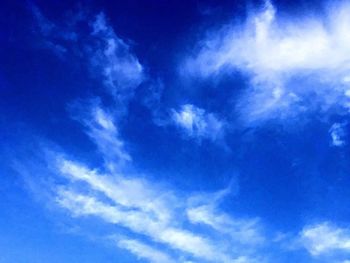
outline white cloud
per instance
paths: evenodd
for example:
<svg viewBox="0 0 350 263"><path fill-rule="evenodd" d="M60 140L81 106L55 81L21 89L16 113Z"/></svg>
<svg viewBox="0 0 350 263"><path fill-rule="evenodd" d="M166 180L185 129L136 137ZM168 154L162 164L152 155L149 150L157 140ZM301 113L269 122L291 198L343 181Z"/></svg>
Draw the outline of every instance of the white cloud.
<svg viewBox="0 0 350 263"><path fill-rule="evenodd" d="M213 32L203 41L199 45L199 53L187 61L186 73L199 75L203 77L216 76L221 73L228 73L239 70L250 78L251 84L239 101L237 107L241 112L243 120L248 123L253 123L270 119L289 119L309 110L319 110L324 112L336 107L341 107L348 111L350 103L350 88L349 84L350 68L350 32L348 28L350 24L350 3L346 3L331 8L327 7L328 14L323 16L287 17L279 16L272 4L268 0L262 12L255 12L242 24L233 24L217 32Z"/></svg>
<svg viewBox="0 0 350 263"><path fill-rule="evenodd" d="M71 110L73 118L80 122L86 127L85 132L96 145L104 160L109 169L112 170L121 168L125 164L131 161L131 157L125 149L125 144L121 138L113 116L113 112L108 112L101 107L98 103L86 104L88 105L74 104L71 106Z"/></svg>
<svg viewBox="0 0 350 263"><path fill-rule="evenodd" d="M124 148L124 144L119 135L112 116L99 106L93 105L89 107L91 112L85 116L78 115L76 118L87 127L87 132L91 139L97 146L106 162L108 172L103 173L96 170L89 169L86 165L75 162L61 156L57 156L56 163L57 173L68 180L65 184L57 185L57 204L71 212L73 216L78 217L94 216L106 222L128 229L131 233L144 236L148 241L144 244L153 248L148 242L156 242L173 250L185 260L193 258L208 262L253 262L254 260L249 256L251 252L242 253L240 248L248 246L254 250L257 243L263 240L257 230L259 224L254 220L234 219L222 212L216 204L231 190L228 188L210 195L193 196L189 194L184 196L147 179L143 176L126 174L123 164L131 158ZM202 224L210 228L210 232L192 231L192 227L197 224ZM127 162L126 172L132 163ZM147 257L143 253L140 257ZM135 249L132 253L138 253ZM214 231L214 236L210 233Z"/></svg>
<svg viewBox="0 0 350 263"><path fill-rule="evenodd" d="M114 111L108 112L98 104L90 105L80 110L75 118L85 126L85 131L98 148L100 155L105 161L100 170L88 168L89 165L75 162L68 158L58 157L54 172L66 179L55 186L56 203L75 217L93 217L110 224L127 230L133 238L120 239L117 244L141 258L156 262L172 262L167 253L159 251L158 247L164 247L177 257L176 261L191 262L198 260L202 262L239 263L256 262L251 256L252 246L249 246L249 252L243 249L249 238L257 238L250 232L253 227L250 220L233 219L219 210L218 206L213 210L209 199L202 198L202 205L207 209L198 212L199 207L188 207L187 199L191 194L178 193L161 186L139 174L130 175L128 172L133 169L130 156L121 137L113 116L115 111L124 110L135 89L144 80L144 70L136 57L130 51L130 46L116 35L112 27L107 23L104 15L100 13L90 25L91 31L81 49L90 62L89 67L93 74L102 76L102 82L114 96L118 105ZM191 137L215 140L222 136L224 123L213 114L192 105L186 104L179 111L173 110L172 121ZM223 229L227 226L238 235L234 240L226 237L228 230ZM198 222L209 228L209 231L196 229ZM202 220L198 219L199 212L201 212Z"/></svg>
<svg viewBox="0 0 350 263"><path fill-rule="evenodd" d="M350 253L350 233L349 229L341 228L333 225L327 222L324 222L319 224L308 226L303 229L301 233L301 241L310 254L314 256L318 256L332 252L343 252Z"/></svg>
<svg viewBox="0 0 350 263"><path fill-rule="evenodd" d="M104 78L104 82L111 92L121 100L124 100L133 95L133 91L144 79L144 71L142 66L136 56L133 55L130 50L130 46L123 40L116 35L112 27L107 22L104 14L100 13L92 24L92 35L95 41L95 45L90 49L92 60L92 66L100 71Z"/></svg>
<svg viewBox="0 0 350 263"><path fill-rule="evenodd" d="M181 106L180 111L172 110L172 119L175 124L184 131L187 136L201 139L202 138L207 138L213 140L221 138L223 134L224 130L224 122L220 120L212 113L208 113L203 109L194 106L190 104L186 104Z"/></svg>
<svg viewBox="0 0 350 263"><path fill-rule="evenodd" d="M150 213L152 218L161 222L167 223L171 219L169 219L171 211L168 207L168 203L172 201L172 197L171 193L163 193L160 197L156 185L151 185L146 181L139 178L128 178L118 175L112 178L108 176L100 174L83 166L67 160L61 160L59 163L60 172L72 180L77 180L85 182L94 190L104 193L109 198L119 205L127 207L131 209L138 209L145 213Z"/></svg>
<svg viewBox="0 0 350 263"><path fill-rule="evenodd" d="M218 212L216 207L210 204L211 205L204 205L193 207L187 208L187 215L190 221L195 224L204 224L209 226L221 233L228 234L235 240L240 243L249 245L255 245L264 241L260 232L259 234L257 220L240 220L234 219L227 214L222 212Z"/></svg>
<svg viewBox="0 0 350 263"><path fill-rule="evenodd" d="M176 261L172 260L170 256L163 252L141 242L137 240L127 239L122 239L117 241L117 243L119 247L123 248L128 250L134 254L139 258L145 259L152 263L175 263Z"/></svg>
<svg viewBox="0 0 350 263"><path fill-rule="evenodd" d="M71 211L74 216L93 216L98 217L107 222L127 228L136 234L142 234L154 241L168 246L172 249L193 257L211 262L237 262L241 262L245 256L234 256L232 252L227 250L222 245L224 240L217 240L212 237L193 232L183 226L187 223L181 215L181 211L186 211L186 206L184 201L166 191L158 189L152 184L140 179L129 179L119 175L104 175L68 160L60 160L58 164L61 173L72 182L69 186L62 186L58 187L57 196L57 203L61 206ZM81 190L74 190L74 182L85 182L90 190L88 195ZM97 192L107 197L112 203L108 203L100 199ZM178 207L174 206L175 203Z"/></svg>
<svg viewBox="0 0 350 263"><path fill-rule="evenodd" d="M214 222L204 224L204 230L197 230L195 225L202 222L187 216L186 212L197 207L190 205L191 193L180 193L159 184L143 175L129 173L132 168L128 153L124 148L124 143L119 134L115 122L108 111L97 105L89 105L84 116L80 111L75 118L86 126L86 131L90 138L97 146L103 159L107 160L106 167L102 165L99 169L90 169L87 164L78 163L62 154L56 155L50 151L47 159L50 176L59 175L61 179L55 180L54 188L51 184L55 197L55 203L68 211L74 217L92 217L127 230L131 237L126 237L127 241L141 238L142 243L122 243L124 248L142 258L152 260L152 254L157 255L158 247L166 247L165 251L171 251L170 255L175 255L176 262L213 262L248 263L257 262L251 254L256 250L254 246L249 245L249 250L244 249L248 238L256 238L250 232L255 226L250 226L250 220L235 219L226 215L217 207L205 214L207 222ZM200 199L201 205L208 207L212 205L212 195L208 196L203 195ZM226 189L215 194L217 200L230 190ZM224 228L226 223L236 233L229 233ZM143 245L147 246L148 251L137 251ZM228 238L227 235L236 234L235 239ZM126 163L126 168L121 164ZM131 244L136 245L132 249ZM242 234L246 231L246 235Z"/></svg>
<svg viewBox="0 0 350 263"><path fill-rule="evenodd" d="M332 145L338 147L343 146L346 144L345 137L346 136L345 125L344 123L334 123L330 129L329 131L332 141Z"/></svg>
<svg viewBox="0 0 350 263"><path fill-rule="evenodd" d="M208 194L208 193L193 195L187 200L188 202L186 212L189 221L194 224L200 224L209 226L219 233L229 235L236 242L247 245L255 246L264 242L264 238L260 230L259 220L254 218L245 220L234 218L229 215L220 209L220 203L231 191L231 187L229 187L216 192Z"/></svg>

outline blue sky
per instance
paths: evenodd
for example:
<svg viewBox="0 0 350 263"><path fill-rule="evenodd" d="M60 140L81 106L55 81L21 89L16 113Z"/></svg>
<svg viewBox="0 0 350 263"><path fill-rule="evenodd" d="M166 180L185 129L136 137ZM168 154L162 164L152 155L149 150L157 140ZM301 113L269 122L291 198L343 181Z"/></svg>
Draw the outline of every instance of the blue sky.
<svg viewBox="0 0 350 263"><path fill-rule="evenodd" d="M0 13L0 154L2 161L0 172L0 263L24 262L29 263L54 262L249 263L319 263L350 263L350 175L349 138L350 116L350 2L344 1L200 1L91 1L86 2L64 1L4 1Z"/></svg>

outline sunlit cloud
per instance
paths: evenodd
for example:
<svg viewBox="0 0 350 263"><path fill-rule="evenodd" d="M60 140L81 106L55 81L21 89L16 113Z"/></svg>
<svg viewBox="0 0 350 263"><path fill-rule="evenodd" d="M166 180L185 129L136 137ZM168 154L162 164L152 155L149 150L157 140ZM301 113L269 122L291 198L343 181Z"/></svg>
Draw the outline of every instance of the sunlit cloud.
<svg viewBox="0 0 350 263"><path fill-rule="evenodd" d="M306 226L301 233L301 240L306 249L314 256L319 256L335 252L343 252L350 253L350 233L349 229L338 227L328 222L324 222L314 225Z"/></svg>
<svg viewBox="0 0 350 263"><path fill-rule="evenodd" d="M254 11L244 23L234 23L218 31L210 32L207 37L198 44L198 52L187 60L184 74L216 78L221 75L239 71L250 80L250 85L242 94L235 106L241 114L242 121L249 125L268 120L289 120L311 111L330 112L336 108L342 108L346 113L349 108L350 42L350 34L348 28L350 24L350 4L346 2L328 7L326 15L290 17L281 16L271 2L267 1L261 11Z"/></svg>

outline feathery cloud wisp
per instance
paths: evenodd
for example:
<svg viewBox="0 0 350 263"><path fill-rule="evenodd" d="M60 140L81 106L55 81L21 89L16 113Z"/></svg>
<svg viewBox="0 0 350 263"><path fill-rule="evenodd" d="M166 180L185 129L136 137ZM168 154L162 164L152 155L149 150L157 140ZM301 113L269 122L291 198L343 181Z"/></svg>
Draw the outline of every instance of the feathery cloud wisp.
<svg viewBox="0 0 350 263"><path fill-rule="evenodd" d="M101 72L104 79L104 84L108 87L112 94L117 96L121 100L125 100L129 96L133 94L133 90L144 80L144 70L137 57L130 52L130 46L125 41L118 37L111 26L107 22L104 14L100 13L92 24L92 30L91 34L96 46L90 50L92 59L91 63L93 68L97 68Z"/></svg>
<svg viewBox="0 0 350 263"><path fill-rule="evenodd" d="M172 110L172 117L173 123L179 127L187 136L200 139L205 138L210 139L214 141L222 137L224 132L224 122L220 120L212 113L208 113L203 109L197 107L191 104L186 104L181 107L180 111Z"/></svg>
<svg viewBox="0 0 350 263"><path fill-rule="evenodd" d="M345 139L346 135L345 127L345 123L334 123L331 127L329 131L332 141L332 145L337 147L344 146L346 143Z"/></svg>
<svg viewBox="0 0 350 263"><path fill-rule="evenodd" d="M124 112L128 103L133 96L136 88L144 81L146 77L144 69L136 55L132 52L130 43L118 36L113 28L108 22L103 12L93 17L87 13L82 12L70 18L64 23L55 23L46 18L36 6L32 6L32 11L41 39L44 44L45 48L49 49L62 58L67 57L71 58L76 57L78 61L82 61L84 65L93 77L98 79L101 85L105 87L108 93L112 95L117 105L120 112ZM84 23L89 30L84 33L79 31L79 23Z"/></svg>
<svg viewBox="0 0 350 263"><path fill-rule="evenodd" d="M65 186L59 186L57 194L57 203L62 207L69 210L75 216L93 216L98 217L109 223L115 224L128 229L136 234L141 234L158 243L168 245L170 248L192 256L196 258L206 260L210 262L234 262L236 256L219 245L222 241L214 239L212 237L193 232L181 226L186 223L185 219L181 215L181 211L186 211L186 206L184 201L165 191L163 194L160 189L157 189L146 181L136 178L130 179L119 175L113 176L100 174L83 166L67 160L62 160L59 165L60 172L72 182ZM80 192L74 189L74 182L85 182L93 192L86 194ZM243 230L247 230L254 231L255 226L248 223L244 224L242 219L241 221L237 221L237 225L246 226ZM113 204L106 203L105 201L99 199L97 193L93 193L98 192L106 196ZM214 213L206 216L209 220L213 221L220 216ZM226 215L226 220L234 225L235 221ZM174 207L174 202L179 207ZM236 241L235 245L240 245Z"/></svg>

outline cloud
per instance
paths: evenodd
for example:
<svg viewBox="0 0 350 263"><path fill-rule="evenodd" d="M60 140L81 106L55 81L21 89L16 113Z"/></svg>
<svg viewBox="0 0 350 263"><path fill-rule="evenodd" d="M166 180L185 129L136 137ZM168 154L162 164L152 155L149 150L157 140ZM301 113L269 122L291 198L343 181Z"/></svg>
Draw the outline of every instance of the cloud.
<svg viewBox="0 0 350 263"><path fill-rule="evenodd" d="M345 123L334 123L331 127L329 131L332 141L332 145L337 147L344 146L346 143L345 138L346 134L345 127Z"/></svg>
<svg viewBox="0 0 350 263"><path fill-rule="evenodd" d="M202 224L207 225L211 227L217 231L221 233L230 235L234 239L239 243L248 244L257 244L263 242L263 239L261 235L258 230L257 220L249 219L251 220L236 220L232 218L227 214L222 212L217 212L215 207L211 205L203 205L199 206L193 207L187 209L187 215L190 221L195 224Z"/></svg>
<svg viewBox="0 0 350 263"><path fill-rule="evenodd" d="M110 90L112 94L116 96L121 100L123 100L133 94L133 90L145 79L144 70L137 57L132 54L130 50L130 46L123 40L116 35L113 29L106 21L105 13L99 13L92 24L92 30L91 34L94 38L95 46L90 50L92 57L91 63L93 67L99 70L104 78L103 81L106 87Z"/></svg>
<svg viewBox="0 0 350 263"><path fill-rule="evenodd" d="M137 87L147 78L143 67L128 42L117 35L102 12L92 19L85 15L79 18L88 28L87 35L76 34L75 23L62 27L50 21L34 7L33 11L39 26L39 30L46 39L46 47L63 56L70 52L82 57L92 75L96 76L114 100L111 108L104 108L102 103L83 105L74 116L84 127L85 132L98 149L98 157L104 160L103 164L77 162L75 158L59 155L53 160L48 158L48 165L60 179L53 181L53 192L55 203L75 218L82 217L95 218L114 227L110 231L125 230L128 234L115 240L117 245L142 259L155 263L180 262L190 262L245 263L264 262L264 250L269 240L264 235L260 221L256 218L239 218L232 215L232 211L225 211L220 205L230 189L211 193L193 194L166 187L145 175L134 171L134 166L117 121L116 112L125 111ZM204 78L240 71L250 79L250 85L240 98L237 107L247 124L273 119L285 120L313 110L328 111L338 106L347 111L349 107L350 90L349 85L350 34L346 28L350 23L350 5L345 4L331 10L327 17L295 20L278 17L275 7L267 1L262 12L256 12L243 24L232 25L212 34L200 44L200 51L187 62L186 73L199 75ZM220 140L225 134L226 122L215 114L191 104L185 104L171 111L171 125L176 126L184 135L197 140ZM350 253L350 231L326 222L305 227L297 238L314 258L335 251ZM145 103L155 110L154 114L160 125L164 125L159 106L164 85L160 82L153 82L152 94ZM345 142L345 123L334 123L329 132L334 146L343 146ZM281 234L271 244L284 240L290 241ZM37 171L44 174L46 167Z"/></svg>
<svg viewBox="0 0 350 263"><path fill-rule="evenodd" d="M91 170L81 165L68 160L59 160L58 165L59 172L71 182L67 185L58 186L56 201L59 205L72 213L74 217L87 216L92 216L100 218L106 222L126 228L135 234L147 236L151 241L166 245L171 249L182 253L187 257L192 257L210 262L242 262L248 256L240 255L235 255L233 248L226 250L223 241L207 234L191 232L189 226L183 227L195 221L186 222L185 217L181 216L182 211L186 211L186 202L169 191L159 188L154 184L143 179L126 177L122 175L100 174L95 170ZM81 189L76 189L79 182L85 183L88 189L87 193ZM111 202L107 202L98 194L105 195ZM235 226L244 225L243 220L238 222ZM206 217L218 218L212 213ZM226 218L233 225L233 219Z"/></svg>
<svg viewBox="0 0 350 263"><path fill-rule="evenodd" d="M341 228L331 224L328 222L324 222L319 224L308 226L303 229L300 235L301 241L310 254L314 256L320 256L328 253L335 252L343 252L350 253L350 233L349 229Z"/></svg>
<svg viewBox="0 0 350 263"><path fill-rule="evenodd" d="M118 36L115 32L111 24L109 24L103 12L93 16L83 9L76 13L66 15L64 22L56 23L51 21L43 15L38 7L32 5L32 12L37 30L45 47L61 57L74 62L81 61L93 78L97 79L100 83L114 99L120 113L125 112L129 101L133 97L135 89L146 79L146 75L142 66L136 55L133 54L130 43ZM87 31L81 30L82 25L86 26Z"/></svg>
<svg viewBox="0 0 350 263"><path fill-rule="evenodd" d="M159 250L157 250L139 241L130 239L122 239L117 241L117 243L119 247L129 250L130 252L134 254L139 258L145 259L149 261L149 262L158 263L173 263L177 262L172 259L166 254Z"/></svg>
<svg viewBox="0 0 350 263"><path fill-rule="evenodd" d="M198 52L187 60L184 74L200 76L204 78L211 77L218 77L222 74L231 74L238 71L249 79L250 85L239 98L236 106L240 113L243 121L249 125L269 120L290 120L313 111L330 112L336 108L342 108L346 113L349 109L350 95L349 77L350 73L350 33L348 29L350 22L350 3L345 2L336 6L327 7L326 15L295 17L279 15L274 6L267 0L262 11L253 12L244 23L233 23L217 31L208 33L207 37L198 43Z"/></svg>
<svg viewBox="0 0 350 263"><path fill-rule="evenodd" d="M61 58L65 56L67 50L66 46L62 43L58 43L57 39L71 40L75 40L75 33L67 34L63 34L61 30L58 30L57 26L48 19L43 15L38 7L34 5L30 5L31 9L34 19L36 23L36 27L35 29L38 33L44 37L42 44L42 46L54 52L57 56Z"/></svg>
<svg viewBox="0 0 350 263"><path fill-rule="evenodd" d="M186 212L188 218L191 223L205 225L210 227L221 234L229 235L232 239L241 244L249 245L253 246L261 244L265 241L260 229L259 220L253 218L244 220L232 218L232 217L223 211L219 211L220 203L225 199L227 195L231 193L231 187L212 193L199 194L191 196L188 201Z"/></svg>
<svg viewBox="0 0 350 263"><path fill-rule="evenodd" d="M186 104L181 106L180 110L172 110L172 117L173 123L179 127L187 136L194 138L203 139L203 138L212 140L214 141L222 137L224 132L224 121L220 120L212 113L208 113L203 109L197 107L191 104Z"/></svg>
<svg viewBox="0 0 350 263"><path fill-rule="evenodd" d="M83 124L90 139L96 144L100 154L105 161L104 165L95 169L91 169L88 164L75 161L64 154L53 155L50 151L49 165L52 169L50 174L54 173L64 180L55 180L52 187L56 205L68 211L74 218L81 217L91 217L126 230L131 234L116 243L141 258L148 259L152 262L161 262L154 259L158 255L165 260L183 262L197 260L204 262L243 262L255 262L255 256L251 254L259 248L256 244L264 240L258 230L260 224L255 220L234 218L220 210L219 202L231 190L225 189L213 194L194 195L190 193L179 193L174 189L164 186L139 173L129 172L134 170L130 156L124 147L124 143L119 134L111 113L97 104L91 104L85 108L85 115L79 111L74 118ZM202 230L197 230L197 225L202 225ZM167 249L159 251L159 247L164 247Z"/></svg>
<svg viewBox="0 0 350 263"><path fill-rule="evenodd" d="M156 187L151 185L146 181L139 178L126 178L119 175L114 178L99 174L96 171L90 170L83 166L67 160L61 160L59 165L60 172L72 180L82 181L88 184L93 190L101 192L109 198L119 205L134 209L138 209L145 213L150 213L152 218L162 222L168 222L169 220L171 210L168 209L167 202L171 202L172 198L171 194L166 195L165 192L160 198L158 191L156 191Z"/></svg>
<svg viewBox="0 0 350 263"><path fill-rule="evenodd" d="M63 183L54 183L56 205L68 211L74 217L92 217L127 230L132 237L126 237L117 244L142 258L155 262L155 256L160 256L164 259L171 259L165 253L158 251L157 246L164 246L183 262L195 259L206 262L246 262L250 256L227 247L227 241L218 239L215 235L208 234L204 231L193 231L194 225L186 218L186 198L147 179L141 174L129 174L133 168L132 159L127 151L116 124L116 112L124 110L135 89L144 80L144 70L136 57L130 51L129 45L115 34L114 30L107 22L105 16L101 13L91 20L86 16L82 17L82 22L88 25L91 31L85 36L76 35L83 42L74 40L74 48L68 51L75 55L76 49L81 47L82 56L88 63L89 70L96 76L100 76L101 82L113 96L116 104L107 110L102 107L102 103L74 104L70 109L73 113L73 118L83 124L86 133L95 144L104 163L99 169L91 169L88 164L80 163L62 154L57 155L56 161L48 160L55 173L65 179ZM201 137L208 137L213 138L220 135L221 124L215 116L195 107L191 107L194 114L192 132ZM74 32L74 27L66 26L63 31ZM49 33L44 35L55 44L55 39ZM55 28L62 28L52 23Z"/></svg>
<svg viewBox="0 0 350 263"><path fill-rule="evenodd" d="M132 158L126 151L124 142L121 140L118 129L115 124L114 114L103 109L99 104L100 103L93 103L81 105L77 103L72 105L70 110L72 111L73 118L81 123L86 127L85 131L91 139L94 142L105 161L106 165L112 170L122 166L126 163L130 162Z"/></svg>

